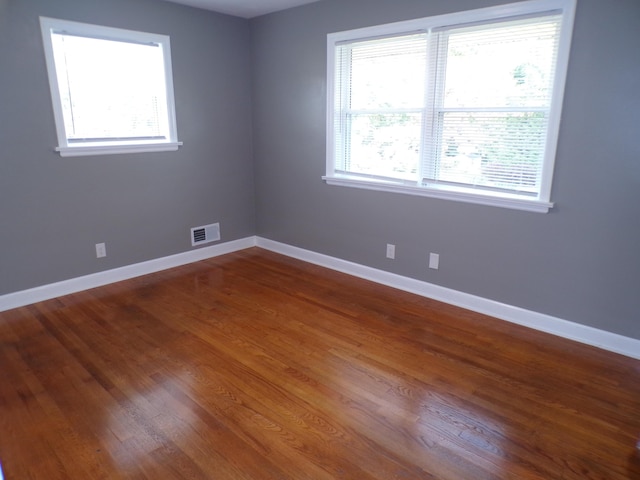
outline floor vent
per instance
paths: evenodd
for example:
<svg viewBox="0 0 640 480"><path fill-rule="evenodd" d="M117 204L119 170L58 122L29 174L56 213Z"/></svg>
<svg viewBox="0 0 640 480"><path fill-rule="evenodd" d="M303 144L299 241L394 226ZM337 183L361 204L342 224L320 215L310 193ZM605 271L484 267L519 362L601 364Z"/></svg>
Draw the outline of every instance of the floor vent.
<svg viewBox="0 0 640 480"><path fill-rule="evenodd" d="M220 231L219 222L214 224L191 228L191 238L192 246L195 246L211 242L220 240Z"/></svg>

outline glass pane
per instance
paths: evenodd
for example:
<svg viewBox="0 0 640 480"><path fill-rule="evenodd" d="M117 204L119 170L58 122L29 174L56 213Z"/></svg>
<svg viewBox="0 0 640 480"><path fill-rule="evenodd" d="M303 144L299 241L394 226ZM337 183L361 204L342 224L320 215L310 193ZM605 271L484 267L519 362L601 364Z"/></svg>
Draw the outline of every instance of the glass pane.
<svg viewBox="0 0 640 480"><path fill-rule="evenodd" d="M154 45L147 45L58 34L53 34L52 39L66 131L69 140L82 139L152 138L167 136L167 120L164 63L162 48Z"/></svg>
<svg viewBox="0 0 640 480"><path fill-rule="evenodd" d="M425 91L426 57L426 35L421 34L388 39L383 39L358 43L351 47L350 82L350 108L356 110L394 108L422 108Z"/></svg>
<svg viewBox="0 0 640 480"><path fill-rule="evenodd" d="M351 116L348 124L350 128L350 149L346 164L346 171L361 174L391 178L416 181L420 146L421 114L362 114Z"/></svg>
<svg viewBox="0 0 640 480"><path fill-rule="evenodd" d="M546 107L550 103L559 30L559 17L551 17L545 20L510 22L489 28L485 25L458 30L447 34L446 79L444 98L444 108L477 107Z"/></svg>
<svg viewBox="0 0 640 480"><path fill-rule="evenodd" d="M442 133L439 155L439 176L434 180L508 190L531 192L537 192L538 177L543 159L547 119L545 114L537 112L503 113L441 113L440 118L440 126Z"/></svg>

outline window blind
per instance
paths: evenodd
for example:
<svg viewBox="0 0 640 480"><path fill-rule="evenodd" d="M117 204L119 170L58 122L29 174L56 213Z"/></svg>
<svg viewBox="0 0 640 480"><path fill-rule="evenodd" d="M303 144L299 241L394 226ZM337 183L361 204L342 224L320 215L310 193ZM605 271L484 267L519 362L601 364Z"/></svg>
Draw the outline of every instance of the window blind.
<svg viewBox="0 0 640 480"><path fill-rule="evenodd" d="M406 35L380 38L340 45L337 49L336 85L342 86L336 90L335 105L340 106L336 110L335 127L337 170L357 175L414 181L420 163L421 141L423 133L426 86L427 53L426 46L428 35L424 33L412 33Z"/></svg>
<svg viewBox="0 0 640 480"><path fill-rule="evenodd" d="M335 47L334 134L335 172L358 177L386 180L420 186L437 184L509 192L533 196L538 196L544 160L562 15L550 12L534 16L476 24L454 25L430 30L340 43Z"/></svg>
<svg viewBox="0 0 640 480"><path fill-rule="evenodd" d="M496 23L449 28L433 33L433 40L437 45L437 60L433 77L433 122L429 150L424 157L424 181L477 186L489 189L515 191L536 195L539 189L544 156L555 74L561 15L546 15L541 18L528 18Z"/></svg>

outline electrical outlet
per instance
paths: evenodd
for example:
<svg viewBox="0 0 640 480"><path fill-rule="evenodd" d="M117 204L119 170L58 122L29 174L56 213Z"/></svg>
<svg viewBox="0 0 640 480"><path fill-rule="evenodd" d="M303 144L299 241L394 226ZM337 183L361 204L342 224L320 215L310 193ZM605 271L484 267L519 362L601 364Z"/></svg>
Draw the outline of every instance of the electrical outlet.
<svg viewBox="0 0 640 480"><path fill-rule="evenodd" d="M101 258L106 257L106 244L104 243L100 243L95 245L96 251L96 256L97 258Z"/></svg>
<svg viewBox="0 0 640 480"><path fill-rule="evenodd" d="M386 257L390 259L395 259L395 245L391 244L387 244L386 249Z"/></svg>
<svg viewBox="0 0 640 480"><path fill-rule="evenodd" d="M429 268L432 269L438 270L439 268L439 254L435 253L430 253L429 260Z"/></svg>

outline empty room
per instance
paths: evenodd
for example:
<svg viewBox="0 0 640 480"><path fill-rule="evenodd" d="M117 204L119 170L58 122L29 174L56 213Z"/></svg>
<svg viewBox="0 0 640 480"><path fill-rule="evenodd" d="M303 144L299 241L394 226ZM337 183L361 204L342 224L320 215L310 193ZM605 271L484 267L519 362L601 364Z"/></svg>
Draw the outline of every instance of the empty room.
<svg viewBox="0 0 640 480"><path fill-rule="evenodd" d="M0 480L130 479L303 480L469 479L604 480L640 479L640 4L633 0L0 0Z"/></svg>

